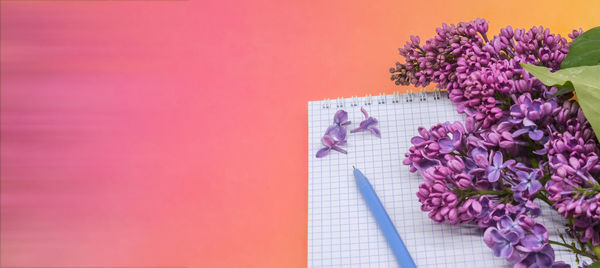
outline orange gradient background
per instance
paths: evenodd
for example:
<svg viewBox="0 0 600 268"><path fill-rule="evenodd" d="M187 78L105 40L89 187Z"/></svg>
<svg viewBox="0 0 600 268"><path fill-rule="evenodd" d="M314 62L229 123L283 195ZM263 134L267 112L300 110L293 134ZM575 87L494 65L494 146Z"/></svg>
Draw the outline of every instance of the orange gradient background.
<svg viewBox="0 0 600 268"><path fill-rule="evenodd" d="M307 101L406 90L392 85L387 70L398 60L397 51L412 33L428 39L442 22L451 23L482 17L490 21L490 37L507 24L518 28L542 25L564 36L573 29L599 26L600 1L295 1L1 1L1 207L0 267L67 266L290 267L304 267L307 262L307 194L308 158Z"/></svg>

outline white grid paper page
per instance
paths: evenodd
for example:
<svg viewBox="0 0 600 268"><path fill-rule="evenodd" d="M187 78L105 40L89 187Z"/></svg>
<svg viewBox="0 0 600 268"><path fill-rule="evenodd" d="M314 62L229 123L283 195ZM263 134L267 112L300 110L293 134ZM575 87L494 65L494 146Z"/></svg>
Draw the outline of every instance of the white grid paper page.
<svg viewBox="0 0 600 268"><path fill-rule="evenodd" d="M309 162L308 267L397 267L396 262L393 255L356 186L352 172L352 166L359 168L369 179L418 267L511 267L505 260L493 256L492 251L482 242L482 231L474 227L437 224L427 217L427 213L420 210L420 204L415 194L423 180L418 174L410 173L408 167L401 163L410 145L410 138L416 135L418 126L428 127L441 122L464 121L464 116L457 113L456 108L449 100L443 91L441 96L430 93L407 95L393 95L309 102ZM316 158L315 154L322 146L320 140L328 126L332 125L335 112L340 109L346 110L352 123L347 129L355 128L364 118L359 107L364 107L370 115L378 119L382 138L378 138L367 132L348 134L347 155L332 150L325 158ZM559 240L554 231L562 225L562 218L548 208L543 211L544 221L552 239ZM574 264L574 256L567 252L556 251L556 259Z"/></svg>

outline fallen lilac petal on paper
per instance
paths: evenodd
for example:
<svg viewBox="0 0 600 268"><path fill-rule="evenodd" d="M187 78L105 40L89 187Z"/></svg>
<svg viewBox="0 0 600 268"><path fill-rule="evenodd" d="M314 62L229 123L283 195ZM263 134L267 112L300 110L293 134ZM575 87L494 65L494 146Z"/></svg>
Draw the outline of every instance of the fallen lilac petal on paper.
<svg viewBox="0 0 600 268"><path fill-rule="evenodd" d="M360 124L358 128L352 130L351 133L353 133L363 131L368 131L380 138L381 138L381 134L379 129L375 127L378 123L377 119L373 117L370 117L367 112L362 106L360 111L364 114L365 118Z"/></svg>
<svg viewBox="0 0 600 268"><path fill-rule="evenodd" d="M338 145L345 145L346 143L346 138L347 132L345 128L340 126L334 125L335 126L331 126L325 131L325 136L329 136L333 138L334 140L338 142Z"/></svg>
<svg viewBox="0 0 600 268"><path fill-rule="evenodd" d="M348 113L344 110L338 110L334 116L334 124L338 126L345 126L350 124L351 122L352 121L348 121Z"/></svg>
<svg viewBox="0 0 600 268"><path fill-rule="evenodd" d="M334 125L328 127L321 141L325 148L320 149L317 153L315 157L320 158L326 156L331 150L335 150L342 153L346 154L348 152L338 146L346 145L346 140L347 130L344 128L351 123L348 119L348 113L343 110L338 110L334 116Z"/></svg>
<svg viewBox="0 0 600 268"><path fill-rule="evenodd" d="M340 142L335 140L335 139L328 135L324 135L321 141L322 143L325 147L321 149L317 152L316 157L319 158L326 156L331 150L335 150L341 153L347 154L347 151L346 151L338 146L339 144L340 146Z"/></svg>

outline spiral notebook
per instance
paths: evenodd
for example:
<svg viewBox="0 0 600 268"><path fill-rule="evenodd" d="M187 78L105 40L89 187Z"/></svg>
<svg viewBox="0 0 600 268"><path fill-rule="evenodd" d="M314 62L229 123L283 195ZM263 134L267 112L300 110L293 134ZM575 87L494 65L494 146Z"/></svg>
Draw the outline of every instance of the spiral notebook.
<svg viewBox="0 0 600 268"><path fill-rule="evenodd" d="M459 115L445 92L417 93L371 96L309 102L309 182L308 215L308 267L397 267L394 256L377 226L357 188L352 173L352 165L360 169L369 179L418 267L512 267L505 260L493 256L492 251L483 243L481 230L471 227L438 224L429 219L426 212L422 212L415 193L423 180L418 174L410 173L408 167L403 165L404 154L410 146L410 138L416 135L418 126L429 127L440 122L464 121L464 115ZM378 119L382 138L378 138L366 131L347 135L346 155L333 151L323 158L316 158L315 154L322 146L320 140L328 126L332 125L335 112L340 109L346 110L352 123L348 129L356 127L364 118L360 110L363 106L370 115ZM555 230L563 227L563 220L555 211L543 206L543 221L548 229L552 240L559 240ZM574 255L556 248L556 259L575 265Z"/></svg>

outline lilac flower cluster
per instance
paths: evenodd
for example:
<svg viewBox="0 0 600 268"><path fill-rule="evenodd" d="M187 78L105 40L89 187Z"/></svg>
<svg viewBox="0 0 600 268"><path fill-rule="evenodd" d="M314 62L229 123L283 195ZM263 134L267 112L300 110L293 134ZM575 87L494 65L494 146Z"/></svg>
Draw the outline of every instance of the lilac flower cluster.
<svg viewBox="0 0 600 268"><path fill-rule="evenodd" d="M563 217L575 219L575 232L581 232L580 241L585 243L591 240L593 246L600 246L600 185L597 179L600 174L600 164L598 160L599 148L593 132L577 103L573 101L567 101L560 108L556 120L556 124L551 125L552 137L546 145L551 173L551 180L544 186L549 194L549 199L554 202L554 206Z"/></svg>
<svg viewBox="0 0 600 268"><path fill-rule="evenodd" d="M459 122L438 124L427 130L421 127L417 130L420 135L411 139L412 146L404 159L403 163L410 166L412 172L419 170L425 181L419 188L417 195L424 211L429 211L430 218L439 223L448 222L453 224L464 223L475 223L482 227L494 226L502 216L515 216L522 213L528 213L535 217L541 213L539 207L531 201L532 197L542 189L540 169L528 167L511 159L505 160L498 141L488 137L496 135L500 137L506 134L499 134L493 131L484 131L480 128L475 130L474 121L468 119L466 128ZM501 203L502 200L514 200L514 203ZM510 133L506 129L504 133Z"/></svg>
<svg viewBox="0 0 600 268"><path fill-rule="evenodd" d="M598 159L600 147L591 128L576 102L566 100L569 96L553 97L558 88L547 87L521 67L520 63L542 65L556 71L568 52L569 42L541 27L534 27L529 30L506 28L501 29L500 34L488 40L487 34L488 24L484 19L444 26L437 29L437 35L421 46L419 37L414 37L399 51L406 61L390 69L394 81L399 85L425 86L433 82L441 89L447 89L451 101L457 105L457 111L466 115L465 124L448 122L435 125L428 129L419 126L417 136L411 139L411 146L403 163L409 166L411 172L419 171L424 180L417 193L423 211L428 211L430 218L439 223L447 222L452 224L471 223L487 229L483 239L496 256L505 258L517 267L569 267L563 263L554 261L554 252L549 243L546 228L540 223L534 223L533 219L541 214L540 207L532 201L539 199L551 206L570 222L568 226L569 234L584 243L590 241L593 246L600 245L600 163ZM588 247L577 252L589 257L597 259ZM582 33L580 29L569 35L572 39Z"/></svg>
<svg viewBox="0 0 600 268"><path fill-rule="evenodd" d="M549 29L534 27L527 31L520 29L513 30L511 26L501 29L500 34L489 40L487 36L488 24L484 19L477 19L471 22L461 22L457 26L445 24L437 30L437 36L428 40L421 46L419 37L413 37L399 52L407 61L403 64L397 62L395 67L390 69L394 81L399 85L426 86L432 82L439 88L448 90L452 102L458 104L458 112L472 116L478 121L482 121L483 127L488 127L501 118L504 113L502 106L504 97L509 94L533 92L537 95L552 93L557 89L547 89L542 83L520 67L519 62L546 66L554 70L559 68L568 51L568 42L559 35L550 34ZM577 36L579 31L572 35Z"/></svg>
<svg viewBox="0 0 600 268"><path fill-rule="evenodd" d="M515 264L515 267L550 267L557 268L570 266L562 262L554 262L554 251L548 242L548 232L544 225L534 222L532 218L526 215L521 215L514 221L508 216L504 216L497 222L497 226L488 228L485 232L483 240L493 251L495 256L504 258Z"/></svg>

